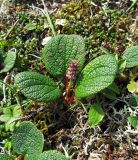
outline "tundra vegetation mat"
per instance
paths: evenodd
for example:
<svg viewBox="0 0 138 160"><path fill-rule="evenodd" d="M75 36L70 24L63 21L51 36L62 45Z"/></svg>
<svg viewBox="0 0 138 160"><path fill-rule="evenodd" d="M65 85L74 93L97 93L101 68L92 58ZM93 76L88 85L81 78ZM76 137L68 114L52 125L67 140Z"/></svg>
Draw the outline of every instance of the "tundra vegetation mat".
<svg viewBox="0 0 138 160"><path fill-rule="evenodd" d="M9 160L13 159L20 160L101 160L138 160L138 0L31 0L0 0L0 103L0 160Z"/></svg>

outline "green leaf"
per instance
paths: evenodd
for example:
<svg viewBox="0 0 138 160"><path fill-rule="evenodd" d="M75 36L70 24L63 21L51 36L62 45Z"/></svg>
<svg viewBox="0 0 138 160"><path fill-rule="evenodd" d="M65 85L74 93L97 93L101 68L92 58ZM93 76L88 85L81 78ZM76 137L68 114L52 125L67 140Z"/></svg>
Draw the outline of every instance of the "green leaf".
<svg viewBox="0 0 138 160"><path fill-rule="evenodd" d="M48 77L35 72L21 72L15 76L15 83L19 88L22 93L28 98L33 100L46 102L54 100L59 98L61 94L61 91L57 88L57 84L51 79Z"/></svg>
<svg viewBox="0 0 138 160"><path fill-rule="evenodd" d="M126 60L126 68L131 68L137 66L138 66L138 46L133 46L129 48L124 52L123 57L123 59Z"/></svg>
<svg viewBox="0 0 138 160"><path fill-rule="evenodd" d="M16 59L16 51L12 50L10 50L7 54L7 55L4 61L4 67L0 72L1 73L7 72L11 70L13 67L15 63Z"/></svg>
<svg viewBox="0 0 138 160"><path fill-rule="evenodd" d="M10 142L7 138L4 142L5 144L4 143L4 148L9 151L10 151L12 147L11 140Z"/></svg>
<svg viewBox="0 0 138 160"><path fill-rule="evenodd" d="M118 66L119 70L118 68L119 72L120 73L121 73L125 70L126 66L126 60L121 59L120 61L119 59Z"/></svg>
<svg viewBox="0 0 138 160"><path fill-rule="evenodd" d="M4 40L0 40L0 48L3 49L8 46L8 41Z"/></svg>
<svg viewBox="0 0 138 160"><path fill-rule="evenodd" d="M3 115L4 115L10 118L13 117L17 118L18 117L21 115L21 111L19 106L17 105L11 105L11 106L3 108Z"/></svg>
<svg viewBox="0 0 138 160"><path fill-rule="evenodd" d="M37 24L35 23L28 23L24 28L29 31L36 29Z"/></svg>
<svg viewBox="0 0 138 160"><path fill-rule="evenodd" d="M97 104L95 104L92 106L91 107L88 114L88 122L90 126L94 126L98 124L100 123L98 122L101 122L104 116L105 115L101 106L98 102Z"/></svg>
<svg viewBox="0 0 138 160"><path fill-rule="evenodd" d="M13 160L9 155L5 154L0 154L0 160Z"/></svg>
<svg viewBox="0 0 138 160"><path fill-rule="evenodd" d="M138 117L134 116L129 116L128 119L129 124L130 123L132 127L137 128L138 128Z"/></svg>
<svg viewBox="0 0 138 160"><path fill-rule="evenodd" d="M46 151L41 154L39 160L68 160L70 159L66 158L66 156L59 152L55 150L48 150L50 151Z"/></svg>
<svg viewBox="0 0 138 160"><path fill-rule="evenodd" d="M0 116L0 121L5 122L5 130L8 131L8 130L13 131L15 127L15 125L19 124L14 122L14 121L21 116L21 111L19 106L17 105L10 105L12 106L3 108L3 115Z"/></svg>
<svg viewBox="0 0 138 160"><path fill-rule="evenodd" d="M117 98L116 93L111 90L107 88L108 89L103 90L102 92L104 96L112 100L115 100Z"/></svg>
<svg viewBox="0 0 138 160"><path fill-rule="evenodd" d="M6 107L4 108L3 109L3 113L7 115L12 116L12 112L11 107Z"/></svg>
<svg viewBox="0 0 138 160"><path fill-rule="evenodd" d="M131 96L129 100L129 104L132 106L137 107L138 105L138 96L136 95L132 96Z"/></svg>
<svg viewBox="0 0 138 160"><path fill-rule="evenodd" d="M13 132L15 127L15 122L12 121L16 119L10 119L9 121L5 123L5 129L6 131L10 131ZM11 122L12 122L12 123L11 124Z"/></svg>
<svg viewBox="0 0 138 160"><path fill-rule="evenodd" d="M7 108L3 108L3 115L0 116L0 121L5 122L7 122L9 119L10 121L10 119L12 116L12 112L10 107L5 107Z"/></svg>
<svg viewBox="0 0 138 160"><path fill-rule="evenodd" d="M45 64L46 69L53 75L55 76L62 75L65 73L69 65L72 60L77 60L78 64L78 70L80 70L84 63L86 53L85 50L85 46L84 41L82 37L77 35L59 35L55 37L51 39L50 39L42 51L43 55L43 59Z"/></svg>
<svg viewBox="0 0 138 160"><path fill-rule="evenodd" d="M114 93L119 94L120 94L119 88L118 87L116 83L114 82L107 88L113 91Z"/></svg>
<svg viewBox="0 0 138 160"><path fill-rule="evenodd" d="M43 150L44 140L43 134L40 132L32 122L22 122L15 130L12 137L13 148L13 152L16 154L22 154L27 155L25 154L32 155L37 155L41 154L42 150Z"/></svg>
<svg viewBox="0 0 138 160"><path fill-rule="evenodd" d="M83 70L81 74L81 76L77 84L77 85L76 89L75 94L77 98L82 98L90 96L97 93L106 88L113 83L114 79L117 72L118 67L115 58L111 55L103 55L93 60L88 64L87 65Z"/></svg>
<svg viewBox="0 0 138 160"><path fill-rule="evenodd" d="M117 98L117 94L121 94L120 93L119 89L116 83L114 81L110 86L102 91L103 95L108 98L112 100L115 100Z"/></svg>
<svg viewBox="0 0 138 160"><path fill-rule="evenodd" d="M12 117L9 115L3 114L5 115L1 115L0 117L0 121L5 122L6 122Z"/></svg>
<svg viewBox="0 0 138 160"><path fill-rule="evenodd" d="M13 113L12 113L14 118L17 118L21 116L21 110L19 106L17 105L12 105L13 109Z"/></svg>

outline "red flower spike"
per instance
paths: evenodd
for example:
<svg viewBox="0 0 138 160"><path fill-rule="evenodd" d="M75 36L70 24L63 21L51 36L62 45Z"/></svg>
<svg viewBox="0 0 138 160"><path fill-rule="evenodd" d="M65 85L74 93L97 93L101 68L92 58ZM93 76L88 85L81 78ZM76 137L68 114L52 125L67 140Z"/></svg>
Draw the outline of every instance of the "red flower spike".
<svg viewBox="0 0 138 160"><path fill-rule="evenodd" d="M77 60L72 60L70 64L69 65L66 75L66 94L65 99L68 104L71 104L73 102L74 98L74 93L73 89L74 85L74 80L76 79L77 73L78 64Z"/></svg>
<svg viewBox="0 0 138 160"><path fill-rule="evenodd" d="M76 60L72 60L70 64L69 63L69 67L67 71L66 76L68 79L69 80L74 80L76 78L77 72L78 62Z"/></svg>

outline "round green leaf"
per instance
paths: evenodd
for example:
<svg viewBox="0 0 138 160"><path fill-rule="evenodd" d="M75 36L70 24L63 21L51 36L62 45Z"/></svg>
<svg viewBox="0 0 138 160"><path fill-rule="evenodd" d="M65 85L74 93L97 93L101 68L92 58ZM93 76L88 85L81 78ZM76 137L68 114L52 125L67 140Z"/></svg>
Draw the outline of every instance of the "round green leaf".
<svg viewBox="0 0 138 160"><path fill-rule="evenodd" d="M0 154L0 160L13 160L9 155L5 154Z"/></svg>
<svg viewBox="0 0 138 160"><path fill-rule="evenodd" d="M98 124L100 122L101 122L104 116L104 113L102 108L100 104L96 103L98 104L95 104L92 106L91 107L88 114L88 122L90 126L94 126Z"/></svg>
<svg viewBox="0 0 138 160"><path fill-rule="evenodd" d="M68 160L70 159L66 158L66 156L59 152L55 150L48 150L50 151L46 151L41 154L39 160Z"/></svg>
<svg viewBox="0 0 138 160"><path fill-rule="evenodd" d="M118 69L117 63L114 57L113 56L108 54L109 55L103 55L95 59L88 64L83 70L81 74L81 76L77 84L77 85L76 89L75 94L77 98L82 98L90 96L97 93L102 90L106 88L113 83L114 79Z"/></svg>
<svg viewBox="0 0 138 160"><path fill-rule="evenodd" d="M134 116L129 116L128 119L128 121L131 125L132 126L135 128L138 128L138 117Z"/></svg>
<svg viewBox="0 0 138 160"><path fill-rule="evenodd" d="M132 95L129 100L129 104L136 107L138 106L138 95Z"/></svg>
<svg viewBox="0 0 138 160"><path fill-rule="evenodd" d="M133 67L138 66L138 46L133 46L129 48L124 52L123 57L123 59L126 60L126 67L129 68Z"/></svg>
<svg viewBox="0 0 138 160"><path fill-rule="evenodd" d="M43 52L43 58L45 65L46 69L53 75L55 76L62 75L65 73L72 59L73 60L77 60L78 64L78 68L79 70L82 66L84 62L86 53L85 50L85 46L84 41L82 37L77 35L59 35L55 37L51 39L50 39L44 48L42 52Z"/></svg>
<svg viewBox="0 0 138 160"><path fill-rule="evenodd" d="M13 148L13 152L16 154L22 154L27 155L25 154L32 155L37 155L41 154L42 150L43 150L44 140L43 134L40 132L32 122L22 122L15 130L12 137Z"/></svg>
<svg viewBox="0 0 138 160"><path fill-rule="evenodd" d="M61 93L61 91L57 88L57 84L51 79L48 77L35 72L21 72L15 76L15 83L19 88L22 93L28 98L33 100L46 102L54 100L60 97Z"/></svg>

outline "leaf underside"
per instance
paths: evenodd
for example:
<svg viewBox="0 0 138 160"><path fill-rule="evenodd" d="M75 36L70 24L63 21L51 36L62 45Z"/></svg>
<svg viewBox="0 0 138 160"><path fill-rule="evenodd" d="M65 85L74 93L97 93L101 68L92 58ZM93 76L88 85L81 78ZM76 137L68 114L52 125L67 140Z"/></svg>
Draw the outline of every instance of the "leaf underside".
<svg viewBox="0 0 138 160"><path fill-rule="evenodd" d="M88 97L99 92L100 91L106 88L113 83L118 68L117 65L115 58L111 55L103 55L91 61L83 70L81 74L81 76L77 84L77 85L76 89L75 94L77 98L81 98Z"/></svg>
<svg viewBox="0 0 138 160"><path fill-rule="evenodd" d="M86 53L85 50L85 46L84 41L82 37L77 35L59 35L48 41L42 52L43 54L43 60L45 64L46 69L54 76L58 76L63 75L66 71L68 67L71 62L71 60L77 60L78 64L78 71L83 66L85 58Z"/></svg>
<svg viewBox="0 0 138 160"><path fill-rule="evenodd" d="M57 88L57 84L51 79L48 77L35 72L31 72L27 71L29 72L22 72L16 75L15 78L15 83L19 88L22 93L28 98L37 101L48 102L56 99L60 97L61 93L61 91Z"/></svg>

